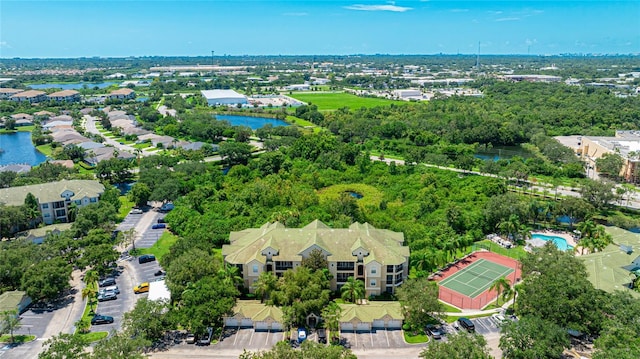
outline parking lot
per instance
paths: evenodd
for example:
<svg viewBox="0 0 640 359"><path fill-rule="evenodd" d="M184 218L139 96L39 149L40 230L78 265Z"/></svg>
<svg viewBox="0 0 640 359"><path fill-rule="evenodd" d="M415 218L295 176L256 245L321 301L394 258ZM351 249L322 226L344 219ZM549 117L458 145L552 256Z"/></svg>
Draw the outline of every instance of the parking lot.
<svg viewBox="0 0 640 359"><path fill-rule="evenodd" d="M104 331L119 330L122 325L123 313L130 310L135 304L136 299L133 293L133 289L135 277L126 266L120 265L115 274L116 284L121 293L117 295L117 299L98 303L96 313L103 315L112 316L114 319L114 323L110 324L93 325L90 331Z"/></svg>
<svg viewBox="0 0 640 359"><path fill-rule="evenodd" d="M251 328L243 328L245 329L240 329L230 336L225 338L214 346L215 348L226 349L245 349L254 351L257 350L264 350L272 348L277 343L283 340L284 336L284 332L280 331L256 331Z"/></svg>
<svg viewBox="0 0 640 359"><path fill-rule="evenodd" d="M379 329L369 332L341 332L341 337L345 339L347 343L351 346L351 349L374 349L410 347L410 344L405 343L402 330L391 330Z"/></svg>
<svg viewBox="0 0 640 359"><path fill-rule="evenodd" d="M483 335L494 333L499 333L500 329L498 321L492 317L484 317L480 318L470 319L474 324L477 333Z"/></svg>
<svg viewBox="0 0 640 359"><path fill-rule="evenodd" d="M153 229L152 226L157 223L158 219L164 218L165 214L157 212L153 212L151 222L145 230L141 233L139 238L136 242L136 247L141 248L150 248L160 237L165 230L166 229L161 228L157 229Z"/></svg>
<svg viewBox="0 0 640 359"><path fill-rule="evenodd" d="M41 338L44 334L47 327L53 316L56 309L55 307L37 306L39 307L32 307L20 315L21 321L21 327L13 333L16 334L21 334L34 335ZM61 305L68 305L64 301L59 304Z"/></svg>

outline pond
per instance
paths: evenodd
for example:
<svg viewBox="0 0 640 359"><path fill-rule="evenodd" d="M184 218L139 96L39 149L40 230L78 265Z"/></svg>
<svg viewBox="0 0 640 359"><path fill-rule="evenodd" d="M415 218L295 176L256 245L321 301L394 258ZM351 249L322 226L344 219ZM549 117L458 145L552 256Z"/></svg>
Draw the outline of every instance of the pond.
<svg viewBox="0 0 640 359"><path fill-rule="evenodd" d="M284 121L272 118L230 115L215 115L216 120L224 120L230 122L234 126L249 126L252 130L256 130L266 125L266 124L270 124L275 127L280 126L289 126L289 124Z"/></svg>
<svg viewBox="0 0 640 359"><path fill-rule="evenodd" d="M364 197L362 194L356 192L350 191L346 192L351 196L357 199L360 199Z"/></svg>
<svg viewBox="0 0 640 359"><path fill-rule="evenodd" d="M480 159L485 160L497 161L501 159L509 159L513 157L518 156L526 159L527 158L531 157L531 154L521 147L519 146L495 146L488 149L478 151L475 155L475 157Z"/></svg>
<svg viewBox="0 0 640 359"><path fill-rule="evenodd" d="M59 88L63 90L76 90L84 88L85 85L87 88L92 89L96 87L100 88L100 89L108 87L112 85L116 85L119 83L113 82L91 83L81 82L77 83L57 83L35 84L27 85L35 90L47 89L52 88Z"/></svg>
<svg viewBox="0 0 640 359"><path fill-rule="evenodd" d="M27 164L34 166L46 161L47 157L35 148L31 140L31 132L14 132L16 133L0 134L0 166L11 164Z"/></svg>

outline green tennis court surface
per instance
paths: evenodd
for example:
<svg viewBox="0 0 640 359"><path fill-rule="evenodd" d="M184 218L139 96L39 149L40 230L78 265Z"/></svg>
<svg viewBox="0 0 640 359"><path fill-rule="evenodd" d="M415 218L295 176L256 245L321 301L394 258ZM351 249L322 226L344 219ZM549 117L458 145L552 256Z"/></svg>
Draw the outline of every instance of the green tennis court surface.
<svg viewBox="0 0 640 359"><path fill-rule="evenodd" d="M473 298L484 292L498 279L512 273L514 269L484 259L480 259L467 267L440 282L440 285L455 291L468 297Z"/></svg>

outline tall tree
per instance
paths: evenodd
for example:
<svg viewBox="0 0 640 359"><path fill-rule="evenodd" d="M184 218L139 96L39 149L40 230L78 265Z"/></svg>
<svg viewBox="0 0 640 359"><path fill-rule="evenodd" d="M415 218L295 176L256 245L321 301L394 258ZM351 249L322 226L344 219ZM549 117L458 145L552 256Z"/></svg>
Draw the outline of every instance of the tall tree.
<svg viewBox="0 0 640 359"><path fill-rule="evenodd" d="M90 359L90 354L84 350L88 344L81 336L73 334L61 333L50 338L44 342L45 349L38 354L38 359Z"/></svg>
<svg viewBox="0 0 640 359"><path fill-rule="evenodd" d="M409 279L397 289L397 297L402 305L402 309L405 317L405 321L413 328L423 328L433 320L433 317L439 317L443 311L443 306L438 299L438 289L437 284L424 278Z"/></svg>
<svg viewBox="0 0 640 359"><path fill-rule="evenodd" d="M11 341L13 344L14 340L14 332L20 328L22 324L18 315L18 310L9 310L1 313L1 320L2 320L0 329L1 329L0 333L6 333L10 335Z"/></svg>
<svg viewBox="0 0 640 359"><path fill-rule="evenodd" d="M328 268L328 263L322 251L318 249L313 249L308 256L302 259L301 265L306 267L314 271L326 269Z"/></svg>
<svg viewBox="0 0 640 359"><path fill-rule="evenodd" d="M270 297L271 292L277 289L278 279L272 272L262 272L256 281L253 285L255 294L259 296L262 302Z"/></svg>
<svg viewBox="0 0 640 359"><path fill-rule="evenodd" d="M324 326L330 333L332 343L334 339L339 337L339 321L342 314L341 308L338 304L332 301L322 309L321 316L324 323Z"/></svg>
<svg viewBox="0 0 640 359"><path fill-rule="evenodd" d="M358 303L362 299L363 299L366 292L364 282L361 280L357 280L352 276L347 279L345 284L341 288L341 295L342 299L349 301L353 303Z"/></svg>
<svg viewBox="0 0 640 359"><path fill-rule="evenodd" d="M497 304L499 304L499 299L504 296L504 293L510 293L511 288L511 284L510 283L506 278L507 277L501 277L493 282L489 289L491 290L495 290L498 294L497 299Z"/></svg>
<svg viewBox="0 0 640 359"><path fill-rule="evenodd" d="M489 353L486 341L483 336L475 334L460 333L449 335L447 341L433 341L420 353L419 357L423 359L467 359L471 358L478 359L489 359L493 358Z"/></svg>
<svg viewBox="0 0 640 359"><path fill-rule="evenodd" d="M507 359L553 359L561 357L563 351L570 346L568 334L566 330L555 324L533 316L524 316L517 321L506 323L501 330L501 336L499 345L503 352L503 357Z"/></svg>

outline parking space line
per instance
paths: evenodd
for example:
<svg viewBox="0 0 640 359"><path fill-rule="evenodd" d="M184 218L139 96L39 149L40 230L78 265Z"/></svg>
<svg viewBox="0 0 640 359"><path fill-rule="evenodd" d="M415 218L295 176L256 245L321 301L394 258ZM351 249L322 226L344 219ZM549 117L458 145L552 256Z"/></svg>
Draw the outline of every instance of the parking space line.
<svg viewBox="0 0 640 359"><path fill-rule="evenodd" d="M388 334L388 332L385 328L385 335L387 343L387 347L390 347L390 344Z"/></svg>
<svg viewBox="0 0 640 359"><path fill-rule="evenodd" d="M250 346L252 342L252 341L255 331L253 330L252 329L249 343Z"/></svg>
<svg viewBox="0 0 640 359"><path fill-rule="evenodd" d="M268 329L267 334L265 340L265 344L266 346L269 342L269 340L270 334L271 334L269 330Z"/></svg>
<svg viewBox="0 0 640 359"><path fill-rule="evenodd" d="M239 326L238 329L235 334L234 337L234 341L233 345L235 348L237 340L239 336L240 330Z"/></svg>

